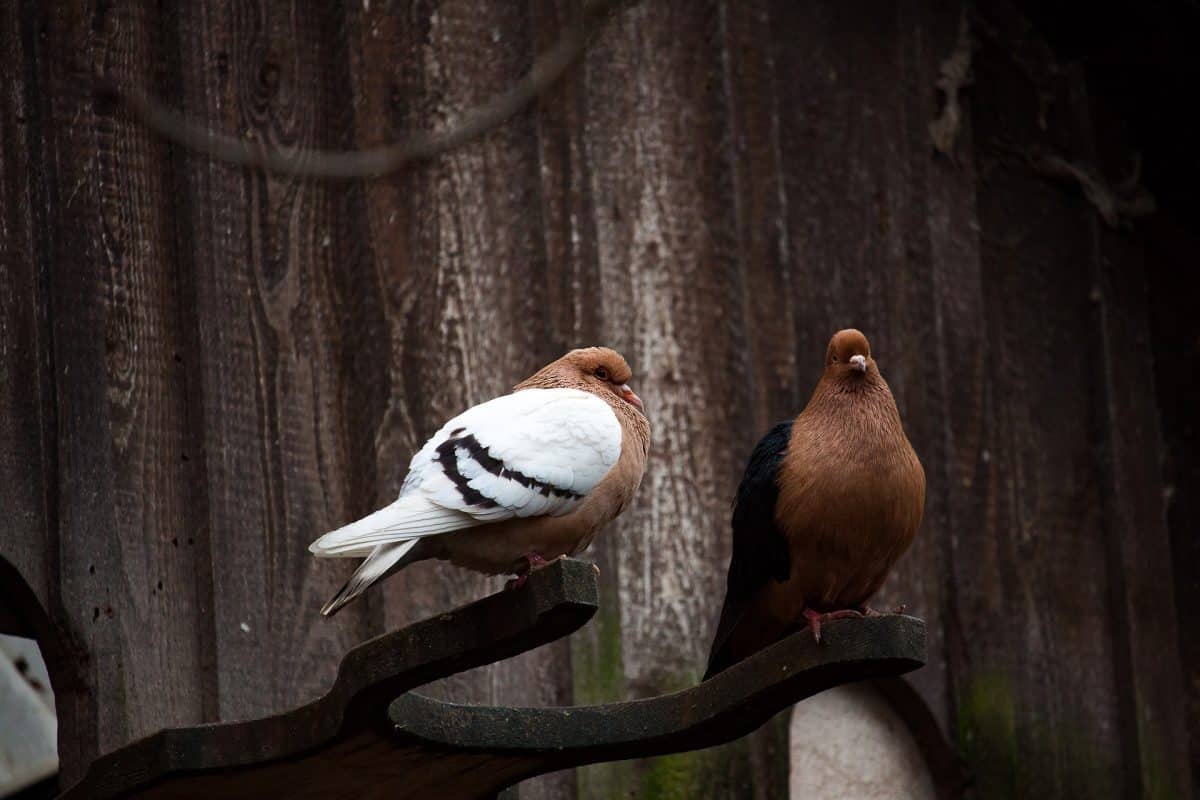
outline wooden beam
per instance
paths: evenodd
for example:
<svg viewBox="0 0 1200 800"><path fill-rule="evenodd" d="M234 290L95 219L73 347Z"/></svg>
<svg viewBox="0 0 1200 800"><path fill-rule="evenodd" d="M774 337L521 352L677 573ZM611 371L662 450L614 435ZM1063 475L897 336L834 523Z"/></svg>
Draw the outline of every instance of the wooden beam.
<svg viewBox="0 0 1200 800"><path fill-rule="evenodd" d="M392 697L439 678L516 655L567 635L589 620L597 608L595 572L589 563L562 559L535 573L521 591L504 591L364 643L345 654L332 688L319 699L285 713L243 722L167 729L103 756L92 765L84 779L62 794L62 799L115 797L127 793L139 795L157 782L167 796L189 796L186 789L167 791L162 787L204 771L220 770L222 790L213 796L234 796L257 783L245 776L255 768L278 769L278 762L310 764L314 753L337 752L337 745L362 735L383 717L383 707ZM324 619L313 619L313 625L327 624ZM257 796L257 788L245 796Z"/></svg>
<svg viewBox="0 0 1200 800"><path fill-rule="evenodd" d="M331 691L316 701L283 714L246 722L165 730L103 757L61 798L252 798L286 786L298 797L358 798L363 796L489 798L522 779L571 766L692 750L727 742L753 731L780 710L808 696L843 683L909 672L925 663L925 626L921 620L899 616L840 621L830 625L821 645L802 631L699 686L654 698L606 705L557 708L463 707L410 693L413 688L449 675L516 655L569 634L590 619L597 609L597 577L590 563L561 559L533 575L524 589L502 592L365 643L346 654Z"/></svg>
<svg viewBox="0 0 1200 800"><path fill-rule="evenodd" d="M865 679L902 674L923 666L925 655L925 623L902 614L837 621L822 629L822 643L817 643L806 629L696 686L662 696L610 704L556 708L513 708L457 705L410 693L394 700L387 713L399 736L429 747L537 756L538 766L531 774L584 764L670 754L717 746L751 733L779 711L828 688Z"/></svg>

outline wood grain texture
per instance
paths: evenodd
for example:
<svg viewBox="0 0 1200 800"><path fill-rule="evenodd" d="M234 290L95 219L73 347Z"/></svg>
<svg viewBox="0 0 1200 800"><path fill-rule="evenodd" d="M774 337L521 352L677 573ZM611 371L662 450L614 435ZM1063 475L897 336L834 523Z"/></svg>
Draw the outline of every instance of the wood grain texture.
<svg viewBox="0 0 1200 800"><path fill-rule="evenodd" d="M205 415L203 464L208 478L209 500L205 530L186 545L206 551L212 559L213 595L209 623L214 627L217 713L222 720L248 718L311 699L331 678L340 654L372 631L357 612L332 620L317 620L314 613L344 578L308 556L307 543L346 519L356 473L343 402L354 403L347 354L364 333L355 327L357 298L344 276L362 273L365 263L361 194L302 179L268 177L190 157L186 177L191 199L187 221L194 265L201 382ZM344 49L334 35L343 25L339 13L310 6L290 10L274 3L205 3L182 8L178 22L185 106L211 123L274 146L349 146L352 142Z"/></svg>
<svg viewBox="0 0 1200 800"><path fill-rule="evenodd" d="M557 560L532 577L521 591L503 591L368 641L352 649L340 662L333 684L315 700L282 713L246 721L167 729L108 754L94 763L85 778L67 789L62 798L155 797L194 797L205 791L224 797L259 797L270 787L296 797L375 797L399 784L413 797L442 777L453 796L457 787L439 769L438 758L421 758L421 753L399 752L389 742L395 738L393 725L386 722L387 707L393 698L437 678L524 652L566 635L585 623L597 609L595 575L590 565L576 560ZM913 655L911 646L883 656L894 661Z"/></svg>
<svg viewBox="0 0 1200 800"><path fill-rule="evenodd" d="M642 393L647 382L643 368L629 349L631 337L606 325L606 294L599 270L599 251L592 167L588 152L588 70L586 65L578 67L541 99L536 107L542 224L548 269L546 289L547 335L562 350L601 341L622 349L634 369L633 386ZM620 550L629 524L620 517L596 538L585 555L598 565L601 606L595 620L569 641L567 703L597 703L617 701L625 696L620 600ZM555 798L602 798L626 796L635 789L632 766L628 763L598 765L542 779L564 781ZM548 0L531 4L530 17L538 50L550 45L577 5L569 0ZM633 503L642 504L643 487ZM520 785L519 792L527 791L528 783Z"/></svg>
<svg viewBox="0 0 1200 800"><path fill-rule="evenodd" d="M40 195L44 187L39 170L41 155L38 142L42 121L30 72L37 62L27 46L34 36L33 25L21 15L22 7L15 3L0 8L0 44L9 55L0 66L0 139L0 505L6 512L5 524L0 530L0 553L21 575L45 610L56 600L53 582L50 501L55 482L52 444L54 413L44 261L38 254L42 245L36 216L44 212Z"/></svg>
<svg viewBox="0 0 1200 800"><path fill-rule="evenodd" d="M635 694L657 693L702 671L706 634L714 617L722 578L714 564L728 496L741 467L731 449L745 423L746 403L737 389L745 379L735 310L740 304L731 215L724 202L730 174L721 154L704 145L720 136L720 67L704 53L718 34L716 4L667 4L637 6L611 28L604 60L588 61L588 128L606 328L614 341L626 338L655 431L641 499L622 519L619 568L626 679ZM673 652L652 646L664 636L680 644ZM696 531L681 538L675 530ZM618 91L631 84L637 92Z"/></svg>
<svg viewBox="0 0 1200 800"><path fill-rule="evenodd" d="M708 747L746 735L782 708L831 687L875 677L893 677L919 667L924 656L924 623L901 614L832 622L828 641L818 642L800 632L793 634L699 685L664 695L620 703L560 708L503 708L446 703L411 692L394 700L387 711L399 737L446 748L539 755L551 762L580 763L669 754Z"/></svg>
<svg viewBox="0 0 1200 800"><path fill-rule="evenodd" d="M120 82L134 79L143 64L162 58L160 21L150 9L56 6L38 20L43 55L42 74L48 172L53 178L45 229L57 405L58 508L57 575L61 608L72 636L87 649L90 693L65 697L59 707L63 729L77 732L62 748L63 777L74 778L92 756L167 724L198 722L202 717L197 632L201 627L194 581L195 555L177 546L198 522L185 444L190 407L179 362L182 346L177 275L161 266L175 261L173 226L165 147L111 106L92 101L90 75L98 74Z"/></svg>
<svg viewBox="0 0 1200 800"><path fill-rule="evenodd" d="M930 418L918 423L929 486L924 528L926 535L914 544L913 560L924 565L906 573L909 579L939 586L929 598L938 600L942 661L912 680L921 684L922 693L946 735L952 735L957 717L956 682L969 656L958 608L958 583L949 576L955 558L971 558L973 543L963 535L979 526L987 485L978 475L988 462L983 445L987 396L988 354L984 315L984 288L977 214L977 186L980 179L975 161L971 96L960 100L966 105L963 120L951 154L933 158L925 174L929 240L929 289L932 297L933 353L926 360L922 391L929 400L925 412ZM953 56L961 35L976 37L967 9L944 5L929 32L929 47L940 62ZM899 591L892 590L891 597L904 601ZM954 20L955 11L969 16Z"/></svg>
<svg viewBox="0 0 1200 800"><path fill-rule="evenodd" d="M1125 761L1128 765L1127 792L1149 798L1189 798L1193 796L1189 768L1186 708L1178 701L1184 694L1179 645L1180 629L1174 600L1172 558L1165 509L1162 436L1154 380L1148 309L1147 255L1135 234L1128 230L1114 230L1093 213L1090 287L1094 339L1099 351L1093 370L1098 390L1093 394L1095 425L1101 441L1098 467L1104 477L1104 520L1108 544L1118 680L1127 688L1122 706ZM1089 163L1104 164L1118 160L1132 148L1115 136L1093 137L1085 151ZM1088 92L1076 100L1076 110L1101 124L1105 117Z"/></svg>
<svg viewBox="0 0 1200 800"><path fill-rule="evenodd" d="M431 691L453 701L510 705L588 704L646 697L690 685L701 668L720 601L729 551L729 502L753 442L808 400L829 334L850 324L868 332L930 481L924 529L878 600L929 618L929 665L910 678L932 715L969 758L980 796L1187 796L1179 656L1191 681L1198 653L1182 633L1197 594L1191 574L1187 385L1163 381L1164 360L1192 350L1195 327L1177 299L1168 321L1148 313L1142 269L1168 294L1195 238L1153 217L1152 228L1107 229L1077 185L1036 174L1023 156L1051 152L1117 179L1129 170L1133 148L1082 71L1061 64L1039 33L1009 7L989 5L970 16L975 81L964 90L962 127L948 157L933 150L927 124L940 113L939 64L957 48L962 7L951 0L902 0L889 4L655 0L631 5L595 38L582 62L528 111L450 155L368 184L330 184L229 168L161 143L92 90L92 76L150 90L211 127L296 154L304 147L358 148L452 127L463 111L511 85L556 38L578 0L498 4L469 0L373 0L337 6L270 1L169 4L22 1L0 11L0 229L0 501L11 516L0 530L0 552L63 631L57 675L65 777L77 777L93 757L161 727L272 714L316 698L355 643L491 591L499 583L434 564L415 565L330 622L315 613L354 565L309 558L310 540L395 498L410 455L449 415L500 393L571 346L608 343L627 355L654 425L652 461L634 507L593 544L603 598L596 620L572 640L449 679ZM784 724L771 723L750 739L701 754L596 766L522 786L525 799L668 795L774 798L785 792Z"/></svg>
<svg viewBox="0 0 1200 800"><path fill-rule="evenodd" d="M1163 213L1152 221L1146 233L1145 260L1149 287L1148 318L1155 376L1156 400L1161 412L1163 472L1162 500L1171 540L1171 560L1174 579L1174 603L1179 622L1179 646L1183 668L1185 702L1176 704L1188 722L1193 795L1200 791L1200 641L1189 635L1188 621L1200 613L1200 541L1192 534L1200 517L1200 426L1200 336L1196 333L1192 299L1200 293L1200 274L1189 266L1199 245L1196 232L1175 213Z"/></svg>
<svg viewBox="0 0 1200 800"><path fill-rule="evenodd" d="M972 479L983 483L976 520L965 519L953 566L966 662L956 666L958 735L984 797L1081 793L1093 797L1121 797L1130 765L1122 759L1121 716L1115 703L1097 703L1094 698L1120 696L1109 595L1112 584L1102 512L1103 490L1094 467L1094 433L1091 362L1099 354L1093 345L1067 357L1063 353L1091 341L1089 290L1092 247L1091 211L1077 194L1039 178L995 148L997 142L1031 152L1050 147L1070 158L1087 129L1069 107L1076 75L1053 79L1031 92L1008 53L988 41L980 47L975 61L978 88L972 103L977 164L983 164L978 198L988 366L979 470ZM1015 17L988 18L992 25L1018 25Z"/></svg>
<svg viewBox="0 0 1200 800"><path fill-rule="evenodd" d="M823 645L800 633L700 685L664 696L630 702L561 708L518 708L451 704L409 692L432 678L524 651L566 634L585 622L596 609L595 574L587 563L564 559L537 573L520 592L504 591L365 643L348 653L330 690L314 702L279 715L244 722L170 729L98 759L84 780L67 789L62 799L123 797L186 798L210 796L253 798L286 787L287 796L300 798L437 797L486 799L520 778L583 763L694 750L743 736L781 708L832 686L875 677L894 676L921 666L924 651L924 625L919 619L897 616L834 623Z"/></svg>
<svg viewBox="0 0 1200 800"><path fill-rule="evenodd" d="M373 441L375 494L369 501L373 508L395 499L409 459L444 420L472 405L501 394L564 351L568 342L548 336L551 311L547 304L547 258L540 215L537 131L530 115L521 115L500 129L433 162L413 166L396 177L370 186L365 196L372 240L371 289L378 294L386 336L373 365L387 392ZM531 18L519 4L499 6L471 2L356 4L347 14L359 145L398 140L413 131L447 130L469 109L509 86L528 70L539 48L531 36ZM569 672L566 647L555 646L448 680L432 691L461 701L550 704L568 702ZM498 585L497 580L461 573L446 565L423 563L403 572L368 599L374 615L387 629L481 594ZM561 797L571 781L569 775L523 788L528 798Z"/></svg>
<svg viewBox="0 0 1200 800"><path fill-rule="evenodd" d="M604 31L585 63L584 148L597 245L596 253L605 337L632 360L654 430L650 461L638 500L619 522L612 540L620 624L619 645L607 634L596 650L612 672L617 655L622 696L645 697L690 684L701 673L724 582L729 500L742 468L742 443L752 441L753 394L742 389L749 383L742 315L744 288L739 268L736 217L730 201L734 174L724 142L727 136L719 3L644 3L631 8ZM615 791L639 795L708 793L718 796L745 782L745 760L723 753L710 760L686 755L635 764L628 772L597 779L590 770L581 781L581 796L596 797Z"/></svg>

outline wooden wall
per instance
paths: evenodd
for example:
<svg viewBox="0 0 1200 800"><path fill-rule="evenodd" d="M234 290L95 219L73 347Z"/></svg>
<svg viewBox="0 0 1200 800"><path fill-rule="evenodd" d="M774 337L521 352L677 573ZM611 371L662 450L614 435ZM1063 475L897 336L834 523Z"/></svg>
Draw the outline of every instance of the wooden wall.
<svg viewBox="0 0 1200 800"><path fill-rule="evenodd" d="M930 622L930 664L912 679L976 775L978 797L1187 797L1191 792L1154 381L1142 229L1108 226L1078 182L1053 178L1026 157L1052 152L1073 162L1127 166L1131 149L1100 126L1084 72L1061 62L1013 9L990 10L971 21L973 76L948 153L935 151L928 126L943 110L939 68L960 42L961 6L939 0L822 3L644 0L619 14L564 82L499 130L440 159L374 182L334 183L236 169L164 143L92 91L92 76L153 91L213 127L277 149L360 148L451 126L458 112L508 87L559 34L567 0L492 5L471 0L364 0L346 5L275 2L17 2L0 11L0 369L0 555L15 566L82 657L58 690L63 780L76 779L94 756L165 726L266 715L311 698L329 684L341 654L363 639L497 589L500 582L422 563L329 621L316 612L353 567L309 558L309 540L394 498L409 457L449 414L497 394L571 346L605 342L629 357L655 429L651 463L637 503L592 549L602 569L602 612L570 641L446 681L437 691L463 701L529 704L588 702L663 693L698 679L724 588L729 500L756 437L807 401L830 333L851 324L868 332L931 480L926 526L885 593ZM786 796L785 719L722 751L591 768L526 784L522 798Z"/></svg>

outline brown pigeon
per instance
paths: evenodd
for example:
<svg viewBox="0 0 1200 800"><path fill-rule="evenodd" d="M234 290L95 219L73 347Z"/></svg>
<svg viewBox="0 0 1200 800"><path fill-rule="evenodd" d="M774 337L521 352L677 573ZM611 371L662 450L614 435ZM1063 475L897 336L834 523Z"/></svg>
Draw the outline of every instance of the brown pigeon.
<svg viewBox="0 0 1200 800"><path fill-rule="evenodd" d="M880 587L896 561L909 547L920 525L925 501L924 471L904 432L893 396L871 355L869 343L860 331L848 328L834 335L827 349L824 372L807 406L794 421L779 423L756 445L738 490L732 518L733 543L726 597L710 655L706 679L808 624L819 642L821 620L873 612L864 605Z"/></svg>
<svg viewBox="0 0 1200 800"><path fill-rule="evenodd" d="M573 350L516 386L513 392L472 407L445 424L412 459L398 499L389 506L317 539L309 548L317 557L361 557L366 559L321 613L330 616L380 579L418 560L440 559L487 574L516 573L518 587L531 569L560 556L577 554L588 546L599 529L627 508L643 476L651 432L641 401L628 385L632 372L624 359L612 349L595 347Z"/></svg>

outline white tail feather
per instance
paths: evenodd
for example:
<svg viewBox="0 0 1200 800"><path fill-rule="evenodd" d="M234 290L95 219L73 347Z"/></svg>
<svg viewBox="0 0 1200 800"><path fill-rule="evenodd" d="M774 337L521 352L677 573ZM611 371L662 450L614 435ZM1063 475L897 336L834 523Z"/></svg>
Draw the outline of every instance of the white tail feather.
<svg viewBox="0 0 1200 800"><path fill-rule="evenodd" d="M385 575L415 546L419 539L414 538L400 543L376 547L359 566L339 591L321 610L322 615L331 616L359 595L375 582Z"/></svg>
<svg viewBox="0 0 1200 800"><path fill-rule="evenodd" d="M480 521L463 512L437 506L422 497L409 495L363 518L322 536L309 546L310 553L318 557L365 557L382 545L411 541L424 537L478 525Z"/></svg>

